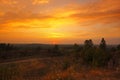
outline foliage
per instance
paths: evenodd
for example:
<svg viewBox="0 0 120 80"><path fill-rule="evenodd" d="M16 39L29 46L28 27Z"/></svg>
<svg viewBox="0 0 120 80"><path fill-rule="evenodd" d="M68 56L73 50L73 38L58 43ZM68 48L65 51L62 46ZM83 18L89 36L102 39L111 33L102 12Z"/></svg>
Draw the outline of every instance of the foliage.
<svg viewBox="0 0 120 80"><path fill-rule="evenodd" d="M108 61L109 61L111 56L109 52L108 54L105 50L106 50L106 43L104 39L103 37L100 45L100 47L94 47L92 40L86 40L84 44L84 48L82 52L81 58L83 58L83 60L87 65L94 66L94 67L97 66L103 66L107 65Z"/></svg>
<svg viewBox="0 0 120 80"><path fill-rule="evenodd" d="M53 49L52 50L52 54L55 56L61 56L62 54L60 50L60 47L58 45L54 45Z"/></svg>
<svg viewBox="0 0 120 80"><path fill-rule="evenodd" d="M6 65L0 65L0 80L13 80L14 78L19 76L20 74L18 68L15 64L8 64Z"/></svg>
<svg viewBox="0 0 120 80"><path fill-rule="evenodd" d="M70 63L68 61L64 61L62 65L62 70L66 70L70 67Z"/></svg>
<svg viewBox="0 0 120 80"><path fill-rule="evenodd" d="M106 50L106 42L104 38L103 37L100 43L100 46L99 46L102 50Z"/></svg>
<svg viewBox="0 0 120 80"><path fill-rule="evenodd" d="M120 50L120 43L117 47L117 50Z"/></svg>
<svg viewBox="0 0 120 80"><path fill-rule="evenodd" d="M81 51L81 47L77 44L75 43L73 47L73 48L76 53Z"/></svg>
<svg viewBox="0 0 120 80"><path fill-rule="evenodd" d="M13 49L13 45L10 44L0 43L0 50L6 50L4 51L12 50Z"/></svg>

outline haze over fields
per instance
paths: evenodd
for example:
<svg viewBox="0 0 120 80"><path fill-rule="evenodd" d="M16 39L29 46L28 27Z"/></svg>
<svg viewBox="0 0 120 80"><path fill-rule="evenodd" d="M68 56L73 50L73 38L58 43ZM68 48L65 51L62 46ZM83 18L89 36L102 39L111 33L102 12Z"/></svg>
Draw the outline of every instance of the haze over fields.
<svg viewBox="0 0 120 80"><path fill-rule="evenodd" d="M120 43L120 0L0 0L0 42L11 43L55 43L59 44L78 43L83 43L84 40L89 39L93 39L95 43L99 43L99 39L103 37L107 40L108 44L116 44Z"/></svg>

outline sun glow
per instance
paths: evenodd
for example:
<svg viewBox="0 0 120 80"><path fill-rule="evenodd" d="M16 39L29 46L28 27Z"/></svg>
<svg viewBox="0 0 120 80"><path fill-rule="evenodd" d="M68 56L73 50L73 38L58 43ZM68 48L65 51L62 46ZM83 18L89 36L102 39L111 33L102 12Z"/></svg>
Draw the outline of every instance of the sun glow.
<svg viewBox="0 0 120 80"><path fill-rule="evenodd" d="M67 36L65 34L57 32L49 32L49 34L48 32L46 36L47 38L50 42L50 43L55 44L57 44L61 42L61 40L65 38Z"/></svg>
<svg viewBox="0 0 120 80"><path fill-rule="evenodd" d="M49 36L51 38L63 38L65 35L61 33L57 33L53 32L54 33L50 33Z"/></svg>

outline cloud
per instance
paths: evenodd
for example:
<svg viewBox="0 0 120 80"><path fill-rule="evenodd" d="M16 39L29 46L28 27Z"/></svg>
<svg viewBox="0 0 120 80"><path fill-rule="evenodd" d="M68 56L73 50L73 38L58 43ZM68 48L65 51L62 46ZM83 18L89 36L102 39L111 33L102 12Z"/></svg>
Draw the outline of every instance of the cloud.
<svg viewBox="0 0 120 80"><path fill-rule="evenodd" d="M0 14L2 17L0 18L1 22L0 23L3 24L8 24L12 23L17 22L17 25L15 26L19 26L20 23L20 26L27 26L22 24L25 23L23 24L27 23L26 24L30 23L35 20L37 20L37 26L40 22L40 25L46 24L47 23L51 25L56 22L56 20L64 22L73 21L72 23L74 24L75 23L77 24L89 26L90 24L93 25L99 23L106 24L110 23L119 22L120 16L120 11L119 6L120 8L119 3L120 1L116 0L118 1L109 0L103 1L104 0L99 0L99 1L89 4L87 3L83 5L79 5L78 3L71 4L66 6L62 6L65 8L54 8L54 9L50 11L50 15L48 11L48 13L43 13L41 14L37 12L37 13L32 12L34 11L28 11L28 8L22 8L22 6L20 10L16 9L16 11L13 10L5 12L4 15L1 13ZM47 0L35 0L32 2L38 3L36 2L40 3L45 2L50 2ZM36 23L32 23L34 24L30 26L32 26L36 25ZM61 23L56 23L59 24L63 24ZM112 5L112 7L109 6ZM28 28L28 27L29 26L25 27ZM11 0L6 0L9 1ZM33 7L32 4L31 6Z"/></svg>
<svg viewBox="0 0 120 80"><path fill-rule="evenodd" d="M2 29L7 28L27 28L25 29L34 28L46 28L50 27L50 24L49 26L48 21L53 19L53 17L48 15L46 15L32 14L31 15L29 14L30 15L24 14L24 17L23 15L13 14L14 13L10 14L10 13L4 17L3 18L2 20L4 20L0 22L1 23L1 27L0 28L4 28Z"/></svg>
<svg viewBox="0 0 120 80"><path fill-rule="evenodd" d="M33 4L35 5L36 4L45 4L49 3L49 0L33 0Z"/></svg>
<svg viewBox="0 0 120 80"><path fill-rule="evenodd" d="M75 14L73 14L69 17L71 17L78 21L79 22L89 22L93 24L96 23L94 24L99 23L108 23L106 24L110 23L114 23L114 21L117 22L119 22L120 16L120 10L113 10L113 11L99 12L94 12L88 13L90 12L86 13L79 13L79 12ZM92 23L93 22L95 23Z"/></svg>
<svg viewBox="0 0 120 80"><path fill-rule="evenodd" d="M12 5L17 3L17 0L0 0L0 4L3 4Z"/></svg>
<svg viewBox="0 0 120 80"><path fill-rule="evenodd" d="M88 25L92 24L96 24L98 23L103 24L107 24L111 23L120 22L120 4L119 6L120 1L118 0L115 1L111 0L97 0L99 1L89 4L87 3L83 5L79 5L78 3L72 4L67 6L61 10L57 9L59 11L55 12L60 14L58 16L69 18L71 18L75 20L77 22L79 23L77 24L88 24Z"/></svg>
<svg viewBox="0 0 120 80"><path fill-rule="evenodd" d="M12 36L15 32L17 37L17 33L22 34L25 32L29 35L30 32L30 35L32 31L33 35L32 37L35 35L39 35L37 36L38 38L40 33L42 37L48 36L46 37L50 36L45 34L58 33L63 34L64 34L66 38L73 38L72 41L80 39L93 38L103 37L103 36L107 37L116 38L120 37L119 34L120 26L120 0L91 0L93 1L85 0L83 5L82 0L75 0L77 1L69 0L65 0L65 3L61 1L57 0L51 0L53 1L49 5L38 5L41 4L48 4L50 0L0 0L1 1L0 6L0 33L2 33L3 37L7 32L12 34L8 36ZM59 35L59 34L56 34L56 35L60 36ZM55 34L51 34L54 36ZM69 2L69 4L66 3ZM77 37L80 36L79 38Z"/></svg>
<svg viewBox="0 0 120 80"><path fill-rule="evenodd" d="M4 12L0 12L0 17L3 16L4 16Z"/></svg>

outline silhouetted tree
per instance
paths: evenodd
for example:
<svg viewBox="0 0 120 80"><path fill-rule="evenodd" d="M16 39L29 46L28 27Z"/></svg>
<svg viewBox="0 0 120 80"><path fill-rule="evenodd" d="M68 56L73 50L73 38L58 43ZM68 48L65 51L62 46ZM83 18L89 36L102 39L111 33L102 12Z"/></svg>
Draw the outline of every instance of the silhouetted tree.
<svg viewBox="0 0 120 80"><path fill-rule="evenodd" d="M120 43L117 47L117 50L120 50Z"/></svg>
<svg viewBox="0 0 120 80"><path fill-rule="evenodd" d="M105 50L106 50L106 42L104 38L103 37L100 43L100 47L99 45L100 49Z"/></svg>
<svg viewBox="0 0 120 80"><path fill-rule="evenodd" d="M75 53L71 56L74 56L74 62L78 62L76 61L79 60L80 56L80 52L82 49L83 48L79 46L79 45L75 43L73 46L73 53Z"/></svg>
<svg viewBox="0 0 120 80"><path fill-rule="evenodd" d="M75 51L75 52L79 52L81 49L81 47L77 44L75 43L73 47Z"/></svg>
<svg viewBox="0 0 120 80"><path fill-rule="evenodd" d="M106 49L106 42L103 37L100 44L100 47L99 48L95 47L91 39L90 40L86 40L84 43L84 48L82 52L82 56L83 60L86 64L88 64L92 66L105 66L108 62L110 58L110 54L106 52L108 51L105 51Z"/></svg>
<svg viewBox="0 0 120 80"><path fill-rule="evenodd" d="M87 40L85 40L84 44L86 49L87 48L93 47L93 43L91 39Z"/></svg>
<svg viewBox="0 0 120 80"><path fill-rule="evenodd" d="M94 48L95 50L94 45L91 39L88 40L85 40L84 45L83 52L82 50L81 56L86 64L90 64L91 65L93 61L94 56L93 58L93 56L95 51Z"/></svg>
<svg viewBox="0 0 120 80"><path fill-rule="evenodd" d="M1 43L0 46L0 50L5 50L6 44L5 43Z"/></svg>
<svg viewBox="0 0 120 80"><path fill-rule="evenodd" d="M59 47L56 43L53 48L53 51L52 51L54 55L58 55L57 56L61 55L61 52Z"/></svg>
<svg viewBox="0 0 120 80"><path fill-rule="evenodd" d="M93 65L96 66L102 66L102 67L106 65L107 65L107 64L110 59L111 55L107 53L101 49L100 48L96 48L95 52L94 57Z"/></svg>
<svg viewBox="0 0 120 80"><path fill-rule="evenodd" d="M1 43L0 46L0 50L9 51L7 50L12 50L13 49L13 45L9 44Z"/></svg>

